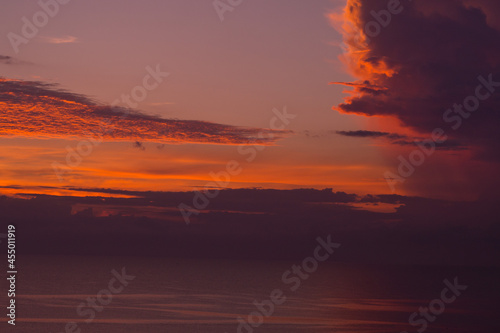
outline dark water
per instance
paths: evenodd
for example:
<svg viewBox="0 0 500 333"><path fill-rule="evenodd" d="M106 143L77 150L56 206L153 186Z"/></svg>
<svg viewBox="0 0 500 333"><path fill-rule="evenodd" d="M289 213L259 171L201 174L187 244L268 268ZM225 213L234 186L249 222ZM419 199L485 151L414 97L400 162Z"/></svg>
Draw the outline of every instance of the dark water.
<svg viewBox="0 0 500 333"><path fill-rule="evenodd" d="M282 280L282 274L296 262L229 261L149 258L34 256L18 258L19 272L17 286L17 325L13 327L2 322L0 332L65 332L66 322L76 322L75 332L238 332L238 316L246 318L257 309L253 302L269 300L271 291L281 289L286 299L282 304L274 306L274 313L268 317L263 316L263 324L251 329L255 332L283 333L288 332L367 332L416 332L421 326L411 326L407 321L411 314L441 295L445 279L452 281L457 276L459 283L469 287L427 326L425 332L498 332L497 320L500 276L499 269L454 267L353 265L331 262L323 263L293 292ZM103 307L101 312L94 310L95 317L91 323L84 323L89 316L79 316L76 310L79 304L106 288L113 276L111 270L121 271L124 266L127 274L136 276L121 292L112 296L111 302ZM245 328L240 332L251 332Z"/></svg>

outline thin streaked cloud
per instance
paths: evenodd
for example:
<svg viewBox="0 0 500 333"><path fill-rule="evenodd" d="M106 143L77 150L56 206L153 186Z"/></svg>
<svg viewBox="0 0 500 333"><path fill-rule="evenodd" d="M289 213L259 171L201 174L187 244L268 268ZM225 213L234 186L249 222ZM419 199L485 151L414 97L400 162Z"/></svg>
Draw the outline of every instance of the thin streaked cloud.
<svg viewBox="0 0 500 333"><path fill-rule="evenodd" d="M176 103L170 102L158 102L154 103L150 103L147 105L156 107L169 105L173 105Z"/></svg>
<svg viewBox="0 0 500 333"><path fill-rule="evenodd" d="M73 36L66 36L62 37L43 37L43 40L48 43L53 44L60 44L75 43L79 42L77 37Z"/></svg>

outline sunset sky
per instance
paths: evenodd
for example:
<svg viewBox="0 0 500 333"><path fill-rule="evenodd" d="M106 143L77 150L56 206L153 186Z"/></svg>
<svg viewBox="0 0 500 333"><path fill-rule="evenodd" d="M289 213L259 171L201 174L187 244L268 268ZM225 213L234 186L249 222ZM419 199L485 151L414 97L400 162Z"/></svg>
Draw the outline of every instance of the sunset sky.
<svg viewBox="0 0 500 333"><path fill-rule="evenodd" d="M490 0L1 0L0 21L0 245L16 252L18 281L18 332L80 332L115 332L244 332L265 323L260 332L411 332L416 311L444 312L426 332L484 333L497 326L500 268L500 176L500 1ZM280 280L304 282L303 290L289 289L287 305L268 300L281 287ZM126 281L113 272L122 268L138 277L119 295L109 288L114 280ZM104 307L82 310L81 301L94 302L94 294ZM443 282L458 301L442 299ZM259 317L254 312L270 305L273 309ZM457 279L468 289L460 297ZM13 276L5 286L12 289ZM286 280L290 271L298 275Z"/></svg>
<svg viewBox="0 0 500 333"><path fill-rule="evenodd" d="M498 166L498 117L499 94L487 99L458 131L441 119L446 110L473 93L480 76L499 73L498 40L500 29L496 17L487 10L499 5L494 1L480 0L400 3L401 13L392 16L392 23L364 45L364 25L373 19L369 10L386 6L386 2L342 1L246 1L225 14L222 22L210 1L123 1L119 2L88 0L60 5L59 12L29 40L14 47L8 37L0 39L0 65L1 185L5 194L35 193L69 194L71 188L102 188L122 190L187 191L202 187L212 180L209 174L225 170L227 162L236 159L244 170L232 178L228 188L327 188L359 194L400 194L452 199L474 199L496 193L497 182L491 179ZM397 175L400 155L407 159L418 143L429 138L434 128L442 128L448 139L408 177L391 188L386 180L388 174ZM29 19L42 8L34 1L14 1L6 3L0 15L3 35L22 34L24 15ZM151 78L145 99L127 104L121 96L144 84L144 77L156 69L164 74L157 83ZM101 135L103 143L91 144L91 151L69 166L66 157L82 143ZM109 106L121 99L119 107L135 109L122 117ZM290 115L285 124L272 119L286 111ZM102 123L114 126L104 135ZM468 33L456 35L460 28ZM412 42L417 38L426 44Z"/></svg>

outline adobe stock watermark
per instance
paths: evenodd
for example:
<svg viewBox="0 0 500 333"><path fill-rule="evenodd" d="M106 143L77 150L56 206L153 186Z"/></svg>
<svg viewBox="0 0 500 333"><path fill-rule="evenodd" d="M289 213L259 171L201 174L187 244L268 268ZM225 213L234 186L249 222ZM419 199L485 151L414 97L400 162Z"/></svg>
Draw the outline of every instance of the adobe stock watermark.
<svg viewBox="0 0 500 333"><path fill-rule="evenodd" d="M86 325L90 323L96 318L96 312L102 312L105 306L109 305L113 301L113 296L122 293L125 287L129 285L129 282L135 279L135 276L127 274L124 266L119 274L114 268L111 272L113 276L108 283L107 288L101 289L96 295L96 297L88 297L85 302L80 303L75 312L81 317L88 317L85 321ZM67 322L63 331L58 333L79 333L82 331L76 322Z"/></svg>
<svg viewBox="0 0 500 333"><path fill-rule="evenodd" d="M407 159L401 155L398 156L399 164L397 170L397 175L387 170L383 175L393 194L396 190L397 183L404 183L406 179L412 176L418 167L422 165L436 150L436 145L445 143L448 139L445 130L440 127L436 127L432 132L430 138L424 140L419 142L415 141L417 147L409 153ZM468 119L472 114L480 108L481 103L489 99L500 85L500 82L494 81L493 74L489 74L487 78L480 76L477 78L479 82L475 89L474 94L467 96L460 105L455 103L452 108L447 109L444 113L442 118L445 123L450 124L451 129L455 131L461 127L464 119Z"/></svg>
<svg viewBox="0 0 500 333"><path fill-rule="evenodd" d="M21 17L22 24L20 32L21 34L10 32L6 35L15 53L18 54L20 45L29 43L29 41L36 37L39 33L40 29L44 28L49 23L50 19L55 17L60 12L60 5L67 5L72 0L41 0L37 2L41 9L33 14L30 20L25 16Z"/></svg>
<svg viewBox="0 0 500 333"><path fill-rule="evenodd" d="M235 11L233 10L244 2L244 0L214 0L212 4L221 22L225 21L224 20L224 15L226 12L230 12Z"/></svg>
<svg viewBox="0 0 500 333"><path fill-rule="evenodd" d="M443 283L447 286L441 291L440 297L431 301L427 307L420 307L418 311L411 314L408 321L411 326L418 327L417 332L422 333L427 329L429 324L435 321L437 317L445 311L446 305L453 303L462 292L466 290L468 286L459 284L458 277L455 277L452 284L449 280L445 279ZM407 331L403 331L400 333L408 333Z"/></svg>
<svg viewBox="0 0 500 333"><path fill-rule="evenodd" d="M293 265L290 270L285 271L282 275L281 281L287 286L291 292L297 291L303 281L308 279L318 268L320 262L324 262L333 254L334 250L339 248L341 244L332 242L331 235L327 235L326 241L319 237L316 239L318 244L314 250L313 255L304 259L300 265ZM239 324L236 331L238 333L253 333L254 329L262 325L266 318L274 315L276 305L281 305L286 302L286 297L283 290L278 288L270 292L269 300L264 300L260 302L255 299L253 303L256 308L256 311L251 312L246 319L240 316L236 318Z"/></svg>
<svg viewBox="0 0 500 333"><path fill-rule="evenodd" d="M99 130L87 134L87 138L79 141L75 148L68 145L66 148L67 153L64 164L54 161L51 165L57 177L60 182L64 181L64 175L80 165L83 161L83 158L90 155L96 146L100 145L103 141L103 135L113 133L115 127L109 119L99 121ZM147 73L143 78L142 85L138 85L132 88L128 94L123 94L111 104L111 110L117 113L121 113L120 120L127 118L133 108L138 107L139 103L145 100L149 92L157 88L170 73L161 71L159 63L154 70L150 65L145 68ZM119 107L120 104L126 104L128 108Z"/></svg>
<svg viewBox="0 0 500 333"><path fill-rule="evenodd" d="M200 212L208 207L210 200L216 198L220 192L220 188L227 188L230 182L232 177L239 175L243 170L242 164L238 161L234 160L230 160L226 164L225 170L215 173L210 171L209 175L214 181L207 182L202 190L194 191L192 206L183 203L179 204L178 208L186 224L190 224L190 219L193 214L197 216ZM290 119L294 119L297 115L288 113L286 105L281 112L275 108L272 111L274 115L269 122L269 128L272 130L284 130L286 126L290 124ZM239 146L237 150L240 155L246 156L245 161L249 163L253 162L257 156L259 151L262 151L267 147L262 145L250 145L246 144ZM266 139L262 132L257 135L259 139ZM274 137L273 133L267 133L267 138L270 139Z"/></svg>

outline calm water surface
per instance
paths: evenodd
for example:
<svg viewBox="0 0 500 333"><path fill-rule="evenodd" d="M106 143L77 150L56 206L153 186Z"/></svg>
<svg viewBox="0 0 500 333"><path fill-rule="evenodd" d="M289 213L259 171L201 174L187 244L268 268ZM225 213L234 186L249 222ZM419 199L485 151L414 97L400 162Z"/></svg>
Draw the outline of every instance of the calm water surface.
<svg viewBox="0 0 500 333"><path fill-rule="evenodd" d="M268 300L273 289L282 289L287 301L275 307L273 315L268 317L252 332L273 333L306 332L314 333L333 332L343 333L417 332L417 328L407 323L410 315L439 296L444 287L443 280L458 277L460 283L470 287L427 327L426 332L499 332L495 329L499 295L500 272L496 269L454 267L352 265L331 262L323 263L294 291L289 290L292 284L284 284L281 277L295 262L280 262L146 258L43 256L19 257L17 325L13 328L2 322L2 331L25 333L34 332L64 333L66 322L75 321L82 333L117 332L176 332L180 333L203 332L238 332L238 315L245 318L256 309L254 301ZM79 316L76 310L78 305L107 287L114 269L121 271L122 267L135 278L99 312L95 311L95 319L90 323L85 323L86 317Z"/></svg>

